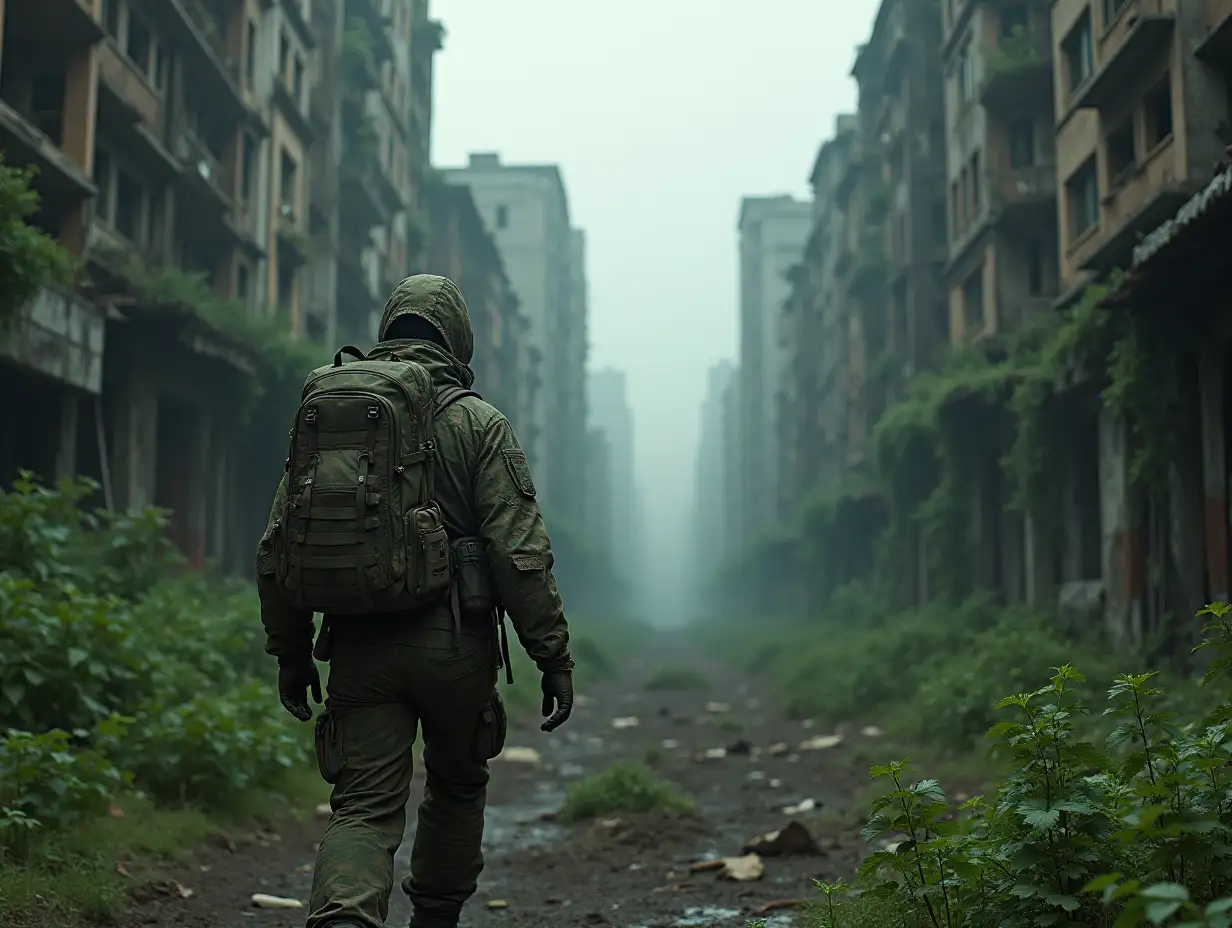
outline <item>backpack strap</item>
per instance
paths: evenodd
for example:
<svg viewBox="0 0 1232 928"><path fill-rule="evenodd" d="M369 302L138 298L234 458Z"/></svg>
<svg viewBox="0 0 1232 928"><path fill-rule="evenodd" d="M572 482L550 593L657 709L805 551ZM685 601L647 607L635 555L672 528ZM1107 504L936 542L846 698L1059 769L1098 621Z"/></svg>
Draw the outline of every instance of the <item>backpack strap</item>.
<svg viewBox="0 0 1232 928"><path fill-rule="evenodd" d="M345 345L336 352L333 362L333 367L340 367L343 363L343 357L348 355L360 361L368 360L366 355L359 349L351 345Z"/></svg>
<svg viewBox="0 0 1232 928"><path fill-rule="evenodd" d="M481 398L477 392L455 385L439 388L436 392L436 397L433 414L434 418L455 402L465 397L472 396Z"/></svg>

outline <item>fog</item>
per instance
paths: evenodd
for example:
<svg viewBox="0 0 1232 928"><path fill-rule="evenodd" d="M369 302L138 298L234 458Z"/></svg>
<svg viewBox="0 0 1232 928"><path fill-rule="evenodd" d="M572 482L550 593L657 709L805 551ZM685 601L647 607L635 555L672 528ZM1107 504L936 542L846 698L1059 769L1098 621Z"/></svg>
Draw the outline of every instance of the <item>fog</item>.
<svg viewBox="0 0 1232 928"><path fill-rule="evenodd" d="M692 503L699 410L710 364L737 355L737 214L741 196L781 193L807 196L810 164L837 113L855 109L855 83L847 76L856 45L869 35L876 7L872 0L827 4L794 0L766 0L755 7L702 0L628 0L620 4L574 0L434 0L433 16L446 24L445 48L436 60L433 164L462 165L471 151L498 151L505 162L557 163L562 167L574 224L588 233L591 369L611 366L627 371L635 425L635 472L645 510L647 575L637 583L654 606L646 618L668 625L688 617Z"/></svg>

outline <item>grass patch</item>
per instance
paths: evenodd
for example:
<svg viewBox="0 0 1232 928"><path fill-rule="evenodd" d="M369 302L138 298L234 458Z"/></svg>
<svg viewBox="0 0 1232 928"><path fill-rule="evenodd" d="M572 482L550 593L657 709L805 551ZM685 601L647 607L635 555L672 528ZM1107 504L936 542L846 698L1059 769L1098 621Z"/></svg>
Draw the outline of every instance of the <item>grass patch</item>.
<svg viewBox="0 0 1232 928"><path fill-rule="evenodd" d="M129 906L131 891L153 880L169 868L186 864L211 833L249 827L256 823L290 819L305 820L328 795L328 788L313 769L297 768L289 772L278 793L257 791L209 814L194 808L166 808L138 796L122 796L117 803L123 814L88 819L72 827L39 836L22 861L0 856L0 924L8 928L73 928L85 924L121 924Z"/></svg>
<svg viewBox="0 0 1232 928"><path fill-rule="evenodd" d="M657 811L673 814L680 814L692 811L694 802L667 781L659 777L646 764L621 760L606 770L576 782L568 790L562 815L565 820L573 822L621 813L644 813Z"/></svg>
<svg viewBox="0 0 1232 928"><path fill-rule="evenodd" d="M645 683L645 689L653 691L684 691L705 689L709 686L709 682L703 674L694 668L686 667L663 667L650 676Z"/></svg>

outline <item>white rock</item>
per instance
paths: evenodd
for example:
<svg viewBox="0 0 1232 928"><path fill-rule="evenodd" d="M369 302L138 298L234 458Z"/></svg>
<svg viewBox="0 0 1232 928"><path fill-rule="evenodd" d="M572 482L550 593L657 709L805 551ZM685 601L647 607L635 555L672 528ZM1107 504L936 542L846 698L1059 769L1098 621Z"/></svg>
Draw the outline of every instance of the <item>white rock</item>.
<svg viewBox="0 0 1232 928"><path fill-rule="evenodd" d="M831 735L819 735L801 742L798 746L800 750L806 750L810 751L831 749L841 744L844 741L842 735L836 734Z"/></svg>
<svg viewBox="0 0 1232 928"><path fill-rule="evenodd" d="M730 705L726 703L713 701L706 704L705 711L712 714L724 714L730 712Z"/></svg>
<svg viewBox="0 0 1232 928"><path fill-rule="evenodd" d="M262 893L254 893L251 898L251 904L255 907L265 909L300 909L304 907L303 903L296 899L274 896Z"/></svg>
<svg viewBox="0 0 1232 928"><path fill-rule="evenodd" d="M622 717L614 718L611 724L614 729L627 729L637 727L640 723L638 717L634 716Z"/></svg>
<svg viewBox="0 0 1232 928"><path fill-rule="evenodd" d="M785 807L782 811L786 815L791 816L811 811L816 808L816 801L811 798L806 798L797 804Z"/></svg>
<svg viewBox="0 0 1232 928"><path fill-rule="evenodd" d="M511 746L506 746L494 760L538 766L543 762L539 751L531 747Z"/></svg>

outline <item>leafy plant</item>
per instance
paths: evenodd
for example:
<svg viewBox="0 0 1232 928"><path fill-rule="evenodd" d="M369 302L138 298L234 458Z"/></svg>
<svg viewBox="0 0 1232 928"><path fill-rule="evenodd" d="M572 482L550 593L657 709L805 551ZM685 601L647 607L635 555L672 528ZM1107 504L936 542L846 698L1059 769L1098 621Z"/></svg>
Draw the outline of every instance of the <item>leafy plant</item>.
<svg viewBox="0 0 1232 928"><path fill-rule="evenodd" d="M691 811L694 803L671 784L657 776L650 768L643 764L625 761L616 763L601 773L588 777L573 784L567 793L563 813L565 819L575 821L620 813L644 813L658 811L670 813L681 813Z"/></svg>
<svg viewBox="0 0 1232 928"><path fill-rule="evenodd" d="M953 809L937 780L906 781L907 760L873 768L871 774L892 787L875 802L863 836L880 847L865 859L857 892L828 886L815 923L829 926L866 924L869 909L880 905L896 915L878 924L905 926L1110 926L1132 928L1141 924L1228 927L1232 916L1232 752L1232 703L1226 700L1207 714L1180 724L1164 708L1164 695L1152 673L1117 675L1108 691L1105 715L1116 723L1103 747L1084 737L1087 707L1079 695L1086 678L1069 664L1060 664L1045 687L1002 698L998 708L1011 714L987 732L995 748L1013 762L1013 769L988 800L979 796ZM1203 648L1216 652L1206 679L1209 684L1222 680L1232 667L1232 624L1228 605L1214 604L1201 613L1209 619Z"/></svg>
<svg viewBox="0 0 1232 928"><path fill-rule="evenodd" d="M10 321L21 308L34 299L42 288L52 283L71 284L79 270L79 262L49 235L28 221L39 211L40 199L32 185L36 175L35 168L8 165L0 152L0 326Z"/></svg>

